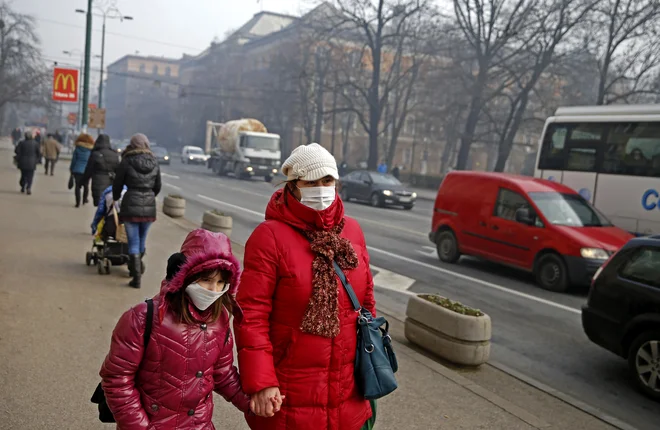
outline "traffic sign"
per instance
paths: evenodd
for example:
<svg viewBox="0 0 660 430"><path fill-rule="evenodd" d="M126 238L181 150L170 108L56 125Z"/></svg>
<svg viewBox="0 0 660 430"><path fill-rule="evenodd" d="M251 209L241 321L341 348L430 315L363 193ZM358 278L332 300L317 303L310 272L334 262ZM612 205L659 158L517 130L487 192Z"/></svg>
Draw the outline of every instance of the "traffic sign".
<svg viewBox="0 0 660 430"><path fill-rule="evenodd" d="M55 67L53 74L53 89L52 98L54 101L73 102L78 102L78 81L79 73L77 69L56 68Z"/></svg>
<svg viewBox="0 0 660 430"><path fill-rule="evenodd" d="M88 127L91 128L101 129L105 129L105 124L106 108L89 108L89 114Z"/></svg>

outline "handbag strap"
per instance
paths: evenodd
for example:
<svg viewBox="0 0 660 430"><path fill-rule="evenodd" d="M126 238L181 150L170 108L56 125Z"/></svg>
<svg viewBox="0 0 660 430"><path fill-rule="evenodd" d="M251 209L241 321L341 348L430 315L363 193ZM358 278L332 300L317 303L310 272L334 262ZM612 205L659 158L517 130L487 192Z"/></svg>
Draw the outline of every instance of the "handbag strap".
<svg viewBox="0 0 660 430"><path fill-rule="evenodd" d="M148 345L150 340L152 328L152 324L154 309L153 299L146 299L147 306L147 310L145 327L144 338L143 342L145 351L146 351Z"/></svg>
<svg viewBox="0 0 660 430"><path fill-rule="evenodd" d="M350 283L347 279L343 271L336 261L333 260L333 265L334 269L342 284L345 290L348 295L352 305L355 311L361 311L361 305Z"/></svg>

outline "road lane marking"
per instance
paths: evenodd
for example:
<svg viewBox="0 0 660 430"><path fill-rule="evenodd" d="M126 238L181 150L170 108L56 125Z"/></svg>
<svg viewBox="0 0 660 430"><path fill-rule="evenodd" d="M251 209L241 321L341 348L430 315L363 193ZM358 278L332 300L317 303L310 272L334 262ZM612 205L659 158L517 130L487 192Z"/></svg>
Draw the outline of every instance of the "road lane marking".
<svg viewBox="0 0 660 430"><path fill-rule="evenodd" d="M430 246L422 246L423 250L416 250L416 253L423 255L427 257L435 257L437 256L437 252L435 248Z"/></svg>
<svg viewBox="0 0 660 430"><path fill-rule="evenodd" d="M180 179L180 177L175 175L173 175L163 172L161 172L161 176L163 176L174 179Z"/></svg>
<svg viewBox="0 0 660 430"><path fill-rule="evenodd" d="M259 217L263 220L265 215L263 213L255 211L235 205L225 202L208 197L197 193L197 197L218 204L230 207Z"/></svg>
<svg viewBox="0 0 660 430"><path fill-rule="evenodd" d="M170 188L180 191L182 188L168 183L164 183L164 185Z"/></svg>
<svg viewBox="0 0 660 430"><path fill-rule="evenodd" d="M373 277L374 283L377 286L400 292L408 292L408 289L416 282L415 279L410 278L370 264L370 269L377 271L377 274Z"/></svg>
<svg viewBox="0 0 660 430"><path fill-rule="evenodd" d="M426 263L418 261L380 249L369 246L367 246L369 251L378 253L389 257L398 259L407 263L415 264L435 271L490 288L532 301L550 306L559 309L575 314L581 315L581 310L528 294L511 289L489 282L456 272L445 269Z"/></svg>

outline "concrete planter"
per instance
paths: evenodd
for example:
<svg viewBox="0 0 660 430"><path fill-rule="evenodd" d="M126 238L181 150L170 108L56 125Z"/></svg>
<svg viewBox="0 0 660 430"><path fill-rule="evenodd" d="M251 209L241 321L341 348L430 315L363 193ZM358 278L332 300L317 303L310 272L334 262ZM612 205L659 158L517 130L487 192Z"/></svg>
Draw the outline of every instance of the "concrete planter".
<svg viewBox="0 0 660 430"><path fill-rule="evenodd" d="M447 360L457 364L471 366L478 366L488 361L490 353L490 342L492 330L490 317L483 313L479 316L464 315L424 299L425 295L412 296L407 304L405 327L405 336L411 342ZM437 296L440 300L444 298Z"/></svg>
<svg viewBox="0 0 660 430"><path fill-rule="evenodd" d="M214 211L206 211L203 216L202 223L202 228L210 231L223 233L229 237L230 237L233 225L232 217L221 214Z"/></svg>
<svg viewBox="0 0 660 430"><path fill-rule="evenodd" d="M163 203L163 213L173 218L177 218L185 216L185 208L186 202L182 197L169 195L164 198Z"/></svg>

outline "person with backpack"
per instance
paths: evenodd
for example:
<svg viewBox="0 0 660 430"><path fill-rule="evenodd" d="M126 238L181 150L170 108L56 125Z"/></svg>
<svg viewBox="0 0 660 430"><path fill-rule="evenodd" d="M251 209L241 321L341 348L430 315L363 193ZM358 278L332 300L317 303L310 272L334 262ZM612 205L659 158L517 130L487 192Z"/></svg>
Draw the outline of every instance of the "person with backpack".
<svg viewBox="0 0 660 430"><path fill-rule="evenodd" d="M84 181L83 179L87 164L92 150L94 146L94 140L92 136L82 132L77 138L75 144L75 149L73 153L70 165L70 172L75 182L74 195L75 193L76 208L80 207L81 199L81 188L83 189L82 202L84 204L88 203L88 198L89 192L88 181Z"/></svg>
<svg viewBox="0 0 660 430"><path fill-rule="evenodd" d="M83 175L83 182L87 183L91 178L91 190L94 207L98 206L103 192L107 187L112 185L115 175L115 171L120 162L118 153L111 148L109 135L104 134L100 134L97 138Z"/></svg>
<svg viewBox="0 0 660 430"><path fill-rule="evenodd" d="M106 404L120 429L212 429L213 390L241 411L248 414L250 399L241 388L238 371L234 365L233 339L230 327L230 314L236 319L242 318L242 313L235 300L235 295L239 285L240 266L232 251L230 241L224 234L197 229L188 234L179 251L168 258L166 278L162 281L160 293L153 298L151 304L143 302L124 313L113 331L110 349L100 371L103 400L97 391L91 401ZM150 335L145 338L145 331Z"/></svg>

